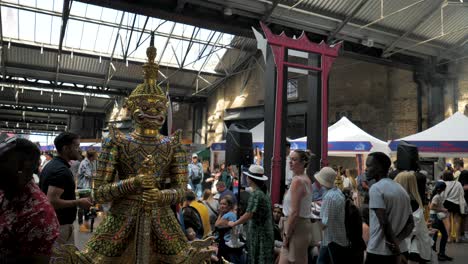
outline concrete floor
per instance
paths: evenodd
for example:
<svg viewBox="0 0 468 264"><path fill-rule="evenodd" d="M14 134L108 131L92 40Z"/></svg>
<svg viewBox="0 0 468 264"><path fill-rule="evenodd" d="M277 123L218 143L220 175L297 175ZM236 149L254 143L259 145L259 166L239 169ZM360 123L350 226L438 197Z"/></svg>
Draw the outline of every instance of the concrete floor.
<svg viewBox="0 0 468 264"><path fill-rule="evenodd" d="M464 264L468 264L468 243L449 243L447 246L447 250L446 254L449 256L454 258L454 261L450 262L440 262L443 263Z"/></svg>
<svg viewBox="0 0 468 264"><path fill-rule="evenodd" d="M468 264L468 243L448 243L447 246L447 255L454 258L454 261L450 262L439 262L441 263L464 264ZM76 220L74 224L75 230L75 243L77 247L81 250L92 235L92 233L83 233L79 232L79 226ZM95 220L95 224L94 228L96 228L102 220L102 218L99 214Z"/></svg>

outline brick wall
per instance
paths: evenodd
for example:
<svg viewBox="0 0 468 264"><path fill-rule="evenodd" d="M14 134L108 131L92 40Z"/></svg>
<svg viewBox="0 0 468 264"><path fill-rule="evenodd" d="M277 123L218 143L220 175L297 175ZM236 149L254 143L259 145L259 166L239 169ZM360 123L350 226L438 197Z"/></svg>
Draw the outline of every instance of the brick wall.
<svg viewBox="0 0 468 264"><path fill-rule="evenodd" d="M342 57L339 57L335 62L330 75L329 98L329 119L331 123L336 122L336 112L345 112L350 115L350 119L370 134L382 140L388 140L403 137L417 132L417 86L413 79L413 71ZM264 97L263 80L263 71L261 67L257 67L251 74L246 86L241 90L242 84L245 80L246 73L235 76L230 79L223 85L217 88L208 99L208 144L220 140L223 133L223 121L224 109L241 107L262 105ZM426 91L423 91L423 128L425 128L427 105ZM301 87L298 92L299 96L298 100L305 99L308 88ZM468 85L468 78L464 82Z"/></svg>

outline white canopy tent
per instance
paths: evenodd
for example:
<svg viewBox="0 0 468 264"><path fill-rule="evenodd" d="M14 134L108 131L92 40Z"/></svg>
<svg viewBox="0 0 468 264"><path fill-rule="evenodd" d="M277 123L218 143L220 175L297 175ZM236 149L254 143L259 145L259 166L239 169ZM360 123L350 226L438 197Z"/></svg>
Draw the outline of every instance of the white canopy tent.
<svg viewBox="0 0 468 264"><path fill-rule="evenodd" d="M358 127L348 119L344 117L328 128L328 149L329 147L328 156L353 157L358 154L368 154L372 152L382 152L390 155L390 149L387 143L370 135ZM291 141L291 149L300 148L306 148L307 137L303 137Z"/></svg>
<svg viewBox="0 0 468 264"><path fill-rule="evenodd" d="M403 140L408 142L417 146L421 157L468 157L468 117L457 111L455 114L434 126L419 133L395 140L390 143L391 151L396 151L399 141Z"/></svg>

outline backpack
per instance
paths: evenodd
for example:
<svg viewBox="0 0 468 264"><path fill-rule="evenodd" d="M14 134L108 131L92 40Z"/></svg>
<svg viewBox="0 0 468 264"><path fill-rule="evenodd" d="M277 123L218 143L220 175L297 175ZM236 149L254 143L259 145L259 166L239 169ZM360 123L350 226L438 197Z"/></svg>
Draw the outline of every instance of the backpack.
<svg viewBox="0 0 468 264"><path fill-rule="evenodd" d="M202 178L202 171L203 169L197 164L191 164L191 173L190 178L193 184L197 184L201 182Z"/></svg>
<svg viewBox="0 0 468 264"><path fill-rule="evenodd" d="M353 201L350 197L347 197L345 203L345 224L346 234L347 238L350 243L350 247L355 251L360 252L364 251L366 249L366 245L362 237L362 219L360 211L355 205Z"/></svg>

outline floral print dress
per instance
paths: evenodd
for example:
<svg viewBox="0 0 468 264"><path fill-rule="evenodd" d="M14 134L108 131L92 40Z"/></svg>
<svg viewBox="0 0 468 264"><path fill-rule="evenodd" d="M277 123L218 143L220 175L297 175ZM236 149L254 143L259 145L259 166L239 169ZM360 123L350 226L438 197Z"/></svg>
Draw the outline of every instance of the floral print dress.
<svg viewBox="0 0 468 264"><path fill-rule="evenodd" d="M50 256L52 253L52 247L59 234L59 224L54 209L49 202L46 196L32 180L25 187L20 195L10 200L6 198L3 190L0 190L0 260L13 256L24 256L37 255Z"/></svg>
<svg viewBox="0 0 468 264"><path fill-rule="evenodd" d="M248 256L250 264L270 264L274 262L273 258L274 254L273 250L274 248L274 236L271 204L271 200L265 193L258 189L257 189L252 193L251 193L246 211L248 213L252 213L253 217L248 221L247 238Z"/></svg>

